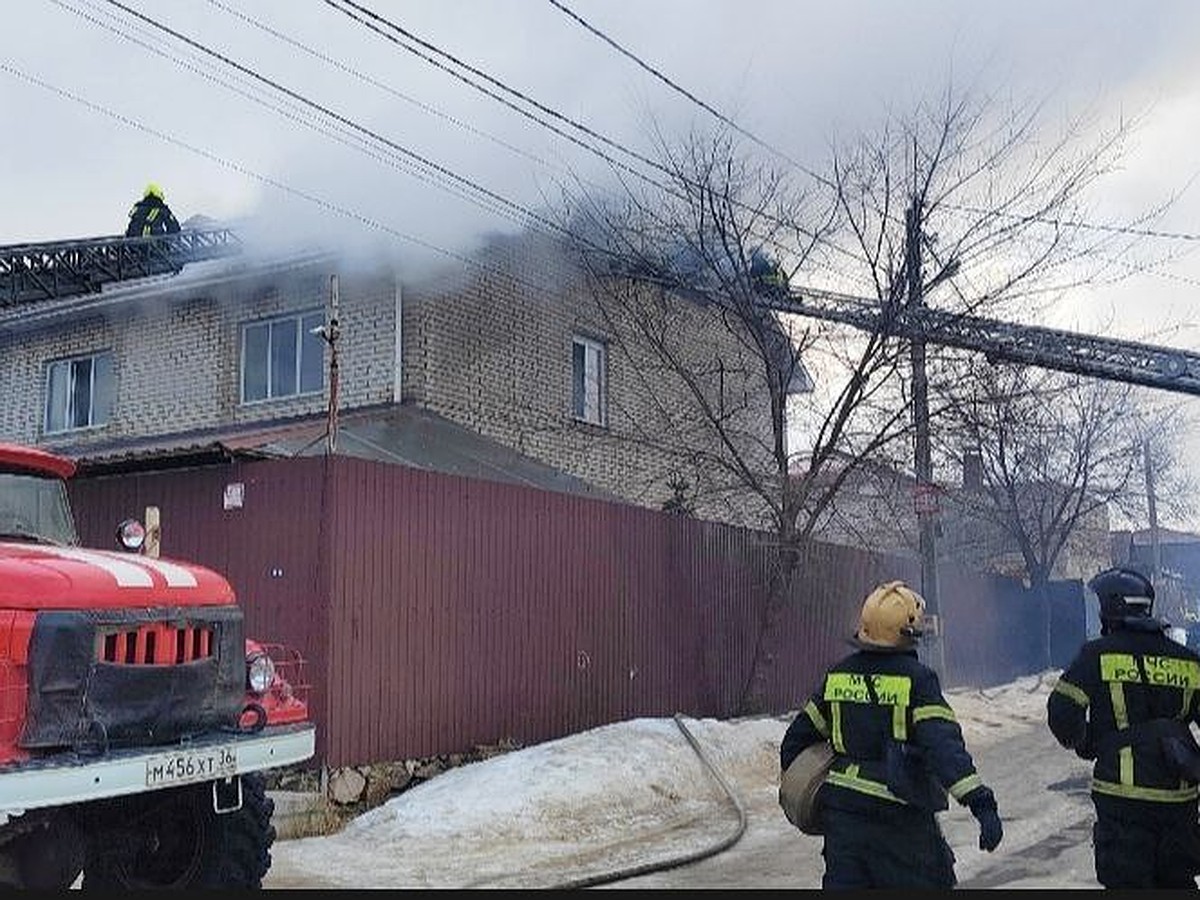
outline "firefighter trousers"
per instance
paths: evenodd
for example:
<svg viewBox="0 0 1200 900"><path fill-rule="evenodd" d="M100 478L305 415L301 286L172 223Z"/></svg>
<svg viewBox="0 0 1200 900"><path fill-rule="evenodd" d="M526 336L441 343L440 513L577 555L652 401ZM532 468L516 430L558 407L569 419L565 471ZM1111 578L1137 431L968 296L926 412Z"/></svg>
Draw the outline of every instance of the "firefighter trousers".
<svg viewBox="0 0 1200 900"><path fill-rule="evenodd" d="M1200 871L1200 826L1197 822L1197 803L1148 803L1105 798L1106 802L1096 802L1097 818L1093 826L1093 847L1097 880L1106 888L1156 888L1197 889L1196 876ZM1159 808L1151 811L1146 808L1152 805Z"/></svg>
<svg viewBox="0 0 1200 900"><path fill-rule="evenodd" d="M851 811L827 807L823 811L824 843L822 853L825 867L822 889L899 888L951 888L957 883L954 871L955 857L933 813L910 806L888 803L873 811Z"/></svg>

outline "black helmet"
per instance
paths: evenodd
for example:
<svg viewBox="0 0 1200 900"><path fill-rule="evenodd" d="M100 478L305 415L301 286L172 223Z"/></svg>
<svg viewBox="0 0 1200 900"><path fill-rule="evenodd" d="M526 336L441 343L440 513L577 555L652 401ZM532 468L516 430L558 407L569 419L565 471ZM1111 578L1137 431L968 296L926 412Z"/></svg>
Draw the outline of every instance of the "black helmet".
<svg viewBox="0 0 1200 900"><path fill-rule="evenodd" d="M1150 617L1155 595L1154 587L1146 576L1132 568L1116 567L1100 572L1089 581L1088 586L1099 598L1101 619L1146 618Z"/></svg>

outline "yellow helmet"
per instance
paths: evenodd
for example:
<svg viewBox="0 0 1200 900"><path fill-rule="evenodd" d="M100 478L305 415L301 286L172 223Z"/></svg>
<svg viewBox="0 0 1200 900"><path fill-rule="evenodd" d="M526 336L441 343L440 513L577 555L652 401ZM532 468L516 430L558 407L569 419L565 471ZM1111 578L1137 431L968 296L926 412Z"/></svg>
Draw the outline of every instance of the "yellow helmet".
<svg viewBox="0 0 1200 900"><path fill-rule="evenodd" d="M861 643L874 646L889 647L912 647L923 634L925 600L902 581L891 581L878 585L866 598L861 609L859 624L855 637Z"/></svg>
<svg viewBox="0 0 1200 900"><path fill-rule="evenodd" d="M162 188L156 183L152 182L147 184L144 191L143 198L155 197L160 200L164 200L164 194Z"/></svg>

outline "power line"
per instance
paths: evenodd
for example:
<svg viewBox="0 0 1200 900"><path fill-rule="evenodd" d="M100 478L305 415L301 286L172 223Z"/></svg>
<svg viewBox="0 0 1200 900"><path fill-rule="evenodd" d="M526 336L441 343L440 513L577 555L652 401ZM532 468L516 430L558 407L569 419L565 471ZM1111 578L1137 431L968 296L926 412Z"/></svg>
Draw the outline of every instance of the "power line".
<svg viewBox="0 0 1200 900"><path fill-rule="evenodd" d="M127 126L206 159L239 174L320 207L325 210L368 226L486 273L505 275L532 290L547 296L553 296L554 288L532 282L517 274L481 263L470 257L409 234L371 217L258 172L206 149L189 143L137 120L16 68L0 59L0 70L29 83L115 120Z"/></svg>
<svg viewBox="0 0 1200 900"><path fill-rule="evenodd" d="M623 163L595 146L569 134L482 86L394 36L384 33L373 22L378 22L402 37L441 57L543 113L574 128L584 134L671 178L678 178L693 187L699 186L658 162L551 108L418 36L390 19L362 6L353 0L332 0L323 0L326 4L395 44L558 135L595 154L610 164L633 175L669 195L681 200L685 199L670 187ZM761 210L757 210L767 219L785 227L799 227L793 222L785 222L771 217ZM346 6L358 11L373 21L369 22L349 11ZM746 204L734 203L739 207L749 209Z"/></svg>
<svg viewBox="0 0 1200 900"><path fill-rule="evenodd" d="M368 83L421 108L479 136L486 138L534 162L549 168L554 167L547 161L503 141L401 92L300 42L293 39L260 21L231 8L218 0L207 0L210 4L271 35L276 38ZM448 58L472 72L476 73L492 82L505 88L514 94L542 109L567 121L587 133L594 134L611 145L620 147L626 153L673 176L675 175L655 162L639 155L560 114L528 98L519 92L508 88L499 81L460 61L455 57L436 48L407 31L389 22L406 37ZM669 186L648 178L644 174L623 166L618 162L595 148L563 132L552 125L536 118L532 117L537 124L541 125L599 155L609 163L620 167L643 179L656 188L681 199ZM529 115L526 111L519 108L454 72L389 36L381 33L370 24L339 7L335 8L384 37L452 75L483 91L523 115ZM383 21L382 17L376 17Z"/></svg>
<svg viewBox="0 0 1200 900"><path fill-rule="evenodd" d="M393 35L385 33L373 22L380 22L403 37L444 58L551 116L657 170L672 178L683 180L693 187L699 186L694 182L687 182L682 173L672 172L660 163L634 151L550 108L417 36L394 22L350 0L343 1L374 21L367 21L332 0L324 0L325 3L392 43L477 90L555 134L596 155L615 168L630 174L679 201L686 202L687 198L671 187L620 161L596 146L568 133L456 71ZM797 224L773 218L763 210L753 210L745 204L732 201L735 206L760 213L764 218L786 227L794 227L802 231ZM833 244L835 250L850 255L848 251Z"/></svg>
<svg viewBox="0 0 1200 900"><path fill-rule="evenodd" d="M562 122L649 167L671 175L660 163L630 149L534 99L418 36L391 20L351 0L341 0L348 6L424 49L448 60L455 65L558 121ZM333 0L323 0L326 4L396 44L523 115L605 159L609 163L642 179L650 180L645 174L605 154L597 148L563 132L521 108L507 101L407 44L380 31L378 27L357 16ZM665 190L664 186L651 181L658 189Z"/></svg>
<svg viewBox="0 0 1200 900"><path fill-rule="evenodd" d="M1034 222L1056 226L1099 231L1133 236L1159 238L1192 242L1200 240L1200 234L1187 232L1176 232L1137 228L1132 226L1110 225L1094 223L1070 219L1064 219L1035 215L1025 215L993 210L986 210L971 206L942 203L946 208L978 215L993 215L1011 219L1021 222Z"/></svg>
<svg viewBox="0 0 1200 900"><path fill-rule="evenodd" d="M646 181L654 187L679 199L683 199L669 187L624 164L583 141L542 120L424 54L398 40L394 36L382 33L375 25L356 16L347 10L334 6L338 10L388 40L491 97L504 105L564 138L598 155L608 163ZM209 0L210 3L265 31L273 36L371 84L410 102L463 128L493 141L537 163L550 168L552 164L441 112L435 108L412 98L295 40L266 25L224 5L217 0ZM418 38L393 23L387 22L407 37L444 55L470 71L479 72ZM550 112L586 131L584 127L550 110ZM670 175L670 171L647 159L648 164L655 166ZM480 76L500 85L499 81L480 72ZM600 138L615 146L620 146L601 136ZM638 156L625 148L620 148L632 156ZM524 99L524 95L508 89ZM534 106L539 106L535 101L529 100ZM375 15L366 10L367 15ZM381 21L388 21L376 16ZM526 211L526 215L534 215Z"/></svg>
<svg viewBox="0 0 1200 900"><path fill-rule="evenodd" d="M561 0L547 0L550 4L578 23L582 27L609 45L643 69L686 98L755 143L791 163L799 169L827 186L833 186L830 181L758 137L674 81L630 51L567 7ZM1200 241L1200 234L1185 232L1172 232L1123 226L1105 225L1073 220L1005 213L946 203L945 207L981 215L1001 215L1025 222L1036 222L1055 226L1104 231L1127 235L1187 241Z"/></svg>
<svg viewBox="0 0 1200 900"><path fill-rule="evenodd" d="M326 136L382 163L402 170L421 181L433 185L481 208L521 225L527 218L515 216L510 208L502 207L470 193L454 182L439 181L428 172L406 157L372 145L361 137L335 124L328 128L311 113L302 111L302 107L292 104L292 111L254 94L159 47L151 45L107 22L101 21L59 0L52 0L56 5L124 39L171 61L181 67L240 95L290 120ZM81 1L91 9L97 8L87 0Z"/></svg>
<svg viewBox="0 0 1200 900"><path fill-rule="evenodd" d="M126 6L118 0L106 0L109 4L146 23L170 35L176 39L271 87L281 93L356 131L360 132L427 167L443 176L464 185L498 203L526 215L552 230L561 231L560 226L467 178L391 140L276 82L214 50L143 14Z"/></svg>
<svg viewBox="0 0 1200 900"><path fill-rule="evenodd" d="M210 4L289 45L403 101L408 103L461 129L547 168L558 168L554 164L429 104L411 96L316 49L287 35L259 20L227 5L219 0L207 0Z"/></svg>
<svg viewBox="0 0 1200 900"><path fill-rule="evenodd" d="M752 133L671 79L589 23L558 0L547 0L555 7L640 67L689 100L711 114L716 118L756 144L785 160L801 171L828 187L835 187L833 182Z"/></svg>
<svg viewBox="0 0 1200 900"><path fill-rule="evenodd" d="M672 179L677 179L695 190L704 186L689 179L682 172L672 171L660 163L609 138L534 99L418 36L391 20L350 0L341 0L345 7L334 0L323 0L326 4L396 45L563 138L593 153L616 168L631 174L675 199L686 202L687 198L676 191L613 157L599 148L565 132L466 76L404 41L410 41L447 60L550 116L598 140ZM793 228L815 239L816 233L805 229L793 221L786 222L763 210L730 198L731 206L761 215L763 219L786 228ZM827 245L837 252L856 260L857 256L852 252L831 241ZM401 40L394 35L385 33L374 22L381 23L405 39ZM368 21L354 14L347 6L359 11L373 21ZM782 249L776 241L771 243L777 249Z"/></svg>

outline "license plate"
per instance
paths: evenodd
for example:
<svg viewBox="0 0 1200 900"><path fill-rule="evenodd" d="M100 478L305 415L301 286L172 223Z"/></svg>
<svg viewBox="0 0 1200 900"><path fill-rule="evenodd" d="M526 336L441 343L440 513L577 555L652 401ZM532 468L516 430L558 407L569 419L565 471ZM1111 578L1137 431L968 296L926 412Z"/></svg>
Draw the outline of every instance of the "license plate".
<svg viewBox="0 0 1200 900"><path fill-rule="evenodd" d="M236 748L223 746L194 750L183 750L155 755L147 760L145 780L147 787L155 787L209 780L220 777L227 777L237 773L237 761Z"/></svg>

